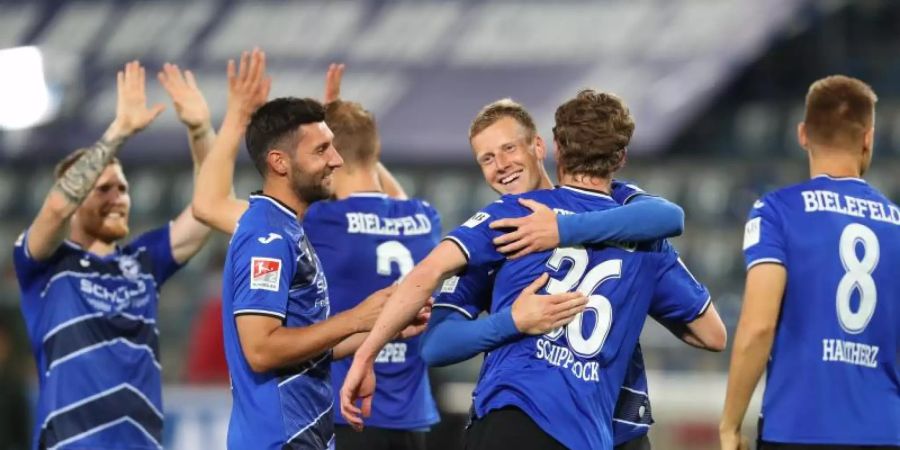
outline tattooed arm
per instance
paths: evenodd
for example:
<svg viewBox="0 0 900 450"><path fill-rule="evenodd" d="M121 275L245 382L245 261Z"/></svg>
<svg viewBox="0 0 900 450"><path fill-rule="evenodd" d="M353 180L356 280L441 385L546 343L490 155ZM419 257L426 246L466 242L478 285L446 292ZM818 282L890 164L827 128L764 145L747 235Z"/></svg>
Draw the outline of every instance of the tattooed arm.
<svg viewBox="0 0 900 450"><path fill-rule="evenodd" d="M117 73L117 100L116 117L101 139L91 146L79 151L81 154L75 161L57 180L28 230L26 247L30 256L38 261L49 258L64 239L68 223L71 217L93 188L95 183L108 164L113 160L123 144L130 137L150 124L165 109L161 104L148 108L146 104L145 83L145 71L138 61L133 61L126 64L124 70Z"/></svg>
<svg viewBox="0 0 900 450"><path fill-rule="evenodd" d="M175 65L167 63L158 75L158 79L173 101L178 117L187 129L194 171L193 173L195 182L201 165L212 147L215 137L211 121L211 115L206 101L191 71L182 71ZM180 264L184 263L199 251L210 235L210 228L195 218L190 204L170 224L170 239L174 260Z"/></svg>

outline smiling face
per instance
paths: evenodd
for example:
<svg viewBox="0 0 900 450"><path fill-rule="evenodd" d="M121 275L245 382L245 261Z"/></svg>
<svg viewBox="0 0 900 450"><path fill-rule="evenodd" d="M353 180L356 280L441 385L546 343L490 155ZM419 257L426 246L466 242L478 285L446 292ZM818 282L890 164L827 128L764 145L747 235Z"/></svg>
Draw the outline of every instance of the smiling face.
<svg viewBox="0 0 900 450"><path fill-rule="evenodd" d="M130 209L130 202L129 187L121 166L117 162L107 166L98 179L94 187L76 211L71 222L73 228L78 228L82 234L94 239L111 244L127 236L129 230L128 221Z"/></svg>
<svg viewBox="0 0 900 450"><path fill-rule="evenodd" d="M290 163L289 178L293 192L307 204L330 198L333 194L333 172L344 163L333 144L334 135L323 121L309 124L302 125L299 131L301 137L289 159Z"/></svg>
<svg viewBox="0 0 900 450"><path fill-rule="evenodd" d="M512 117L503 117L471 138L471 143L476 160L480 167L487 183L500 194L519 194L540 188L541 182L541 163L545 155L545 149L543 141L540 137L532 133Z"/></svg>

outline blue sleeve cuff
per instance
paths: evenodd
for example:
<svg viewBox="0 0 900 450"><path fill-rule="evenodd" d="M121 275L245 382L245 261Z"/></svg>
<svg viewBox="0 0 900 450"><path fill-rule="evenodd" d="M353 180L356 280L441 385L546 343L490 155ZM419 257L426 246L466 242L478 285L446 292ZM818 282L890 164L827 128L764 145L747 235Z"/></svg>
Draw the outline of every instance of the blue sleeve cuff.
<svg viewBox="0 0 900 450"><path fill-rule="evenodd" d="M469 320L455 310L441 308L434 311L428 329L423 337L421 351L421 356L428 366L442 366L457 363L471 358L481 353L493 350L519 335L511 316L511 310L508 308L484 318Z"/></svg>

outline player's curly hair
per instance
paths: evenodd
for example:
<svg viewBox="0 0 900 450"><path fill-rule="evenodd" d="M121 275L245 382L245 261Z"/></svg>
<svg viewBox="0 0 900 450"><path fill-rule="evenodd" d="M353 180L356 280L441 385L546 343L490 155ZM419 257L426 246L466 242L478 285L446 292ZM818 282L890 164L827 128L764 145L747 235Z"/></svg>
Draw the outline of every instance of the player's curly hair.
<svg viewBox="0 0 900 450"><path fill-rule="evenodd" d="M259 172L265 177L267 170L267 155L271 149L281 148L289 152L295 148L302 136L299 130L301 125L325 121L325 111L323 105L315 99L305 98L284 97L270 100L256 111L252 116L246 132L246 145L252 161Z"/></svg>
<svg viewBox="0 0 900 450"><path fill-rule="evenodd" d="M346 165L368 166L377 162L380 151L380 142L374 115L359 103L340 100L336 100L325 105L325 122L334 134L334 146L344 160Z"/></svg>
<svg viewBox="0 0 900 450"><path fill-rule="evenodd" d="M555 115L554 138L559 148L558 165L563 172L572 175L607 178L624 165L626 148L632 136L635 124L628 108L620 98L614 94L588 89L579 92L574 98L567 101L557 108Z"/></svg>

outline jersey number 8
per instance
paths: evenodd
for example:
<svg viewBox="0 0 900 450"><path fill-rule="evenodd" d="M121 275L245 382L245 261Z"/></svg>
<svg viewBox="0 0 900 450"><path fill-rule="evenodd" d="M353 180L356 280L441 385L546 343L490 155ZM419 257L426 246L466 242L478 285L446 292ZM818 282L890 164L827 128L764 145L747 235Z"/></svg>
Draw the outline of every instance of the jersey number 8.
<svg viewBox="0 0 900 450"><path fill-rule="evenodd" d="M871 229L863 225L854 223L846 226L841 234L839 248L840 259L846 271L838 285L836 293L836 301L837 315L841 326L847 333L856 334L864 331L874 313L877 301L877 289L872 274L878 263L880 252L880 246L876 235ZM851 311L851 296L856 289L859 293L859 305L856 312ZM857 255L856 248L858 243L862 245L862 260Z"/></svg>
<svg viewBox="0 0 900 450"><path fill-rule="evenodd" d="M586 249L579 247L565 247L556 249L547 262L547 266L555 270L560 270L564 261L569 261L572 267L560 281L551 277L545 289L550 295L576 290L589 297L585 310L577 315L568 325L545 334L549 339L556 340L565 332L569 348L576 354L585 358L593 357L600 352L606 339L612 323L612 308L609 299L602 295L592 293L604 282L621 276L622 259L608 260L588 269L589 256ZM596 315L594 327L585 338L583 331L584 313L591 311Z"/></svg>

